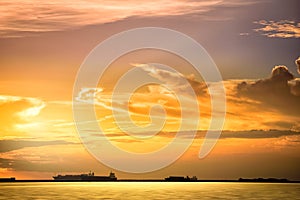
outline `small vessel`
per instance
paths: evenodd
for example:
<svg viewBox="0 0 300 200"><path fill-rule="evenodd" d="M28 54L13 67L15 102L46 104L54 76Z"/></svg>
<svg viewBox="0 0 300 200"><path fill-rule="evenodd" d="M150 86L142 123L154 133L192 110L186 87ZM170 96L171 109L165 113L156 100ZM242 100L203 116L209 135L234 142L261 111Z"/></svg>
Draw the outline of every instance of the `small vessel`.
<svg viewBox="0 0 300 200"><path fill-rule="evenodd" d="M53 176L54 180L57 181L116 181L117 179L117 178L113 172L110 172L109 176L96 176L95 177L94 172L90 172L86 174L82 174L72 175L73 174L67 175L61 175Z"/></svg>

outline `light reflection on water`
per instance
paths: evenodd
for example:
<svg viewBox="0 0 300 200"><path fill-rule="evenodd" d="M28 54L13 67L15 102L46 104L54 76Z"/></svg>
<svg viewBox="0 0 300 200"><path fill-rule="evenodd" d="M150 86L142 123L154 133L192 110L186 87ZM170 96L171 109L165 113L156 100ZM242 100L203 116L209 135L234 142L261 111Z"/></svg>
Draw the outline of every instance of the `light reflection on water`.
<svg viewBox="0 0 300 200"><path fill-rule="evenodd" d="M203 183L199 182L195 183L143 182L78 182L68 183L64 182L58 183L50 182L36 183L0 183L0 199L73 199L128 199L128 200L143 199L200 199L204 200L209 199L284 199L300 199L300 184L276 183Z"/></svg>

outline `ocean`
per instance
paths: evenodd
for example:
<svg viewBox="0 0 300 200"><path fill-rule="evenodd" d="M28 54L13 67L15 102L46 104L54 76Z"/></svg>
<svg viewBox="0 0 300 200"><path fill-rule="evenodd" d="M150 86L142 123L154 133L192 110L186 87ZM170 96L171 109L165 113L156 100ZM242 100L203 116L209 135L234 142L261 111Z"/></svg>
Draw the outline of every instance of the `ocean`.
<svg viewBox="0 0 300 200"><path fill-rule="evenodd" d="M203 200L212 199L257 199L261 200L274 199L300 199L300 183L233 183L181 182L39 182L18 182L13 183L0 183L0 199L6 200L11 199L52 199L66 199L70 200L85 199L101 199L105 200L116 199L132 200L149 199L163 200L168 199L187 199L191 200L199 199Z"/></svg>

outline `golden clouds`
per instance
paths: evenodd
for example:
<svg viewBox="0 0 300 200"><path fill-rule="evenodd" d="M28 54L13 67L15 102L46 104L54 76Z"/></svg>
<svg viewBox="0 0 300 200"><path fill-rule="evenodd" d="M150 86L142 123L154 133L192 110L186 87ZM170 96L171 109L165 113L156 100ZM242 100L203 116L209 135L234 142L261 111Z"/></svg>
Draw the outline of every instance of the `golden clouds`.
<svg viewBox="0 0 300 200"><path fill-rule="evenodd" d="M0 96L0 130L8 130L18 124L26 123L31 118L37 116L40 112L45 106L44 102L38 99L34 98L21 97L13 96L2 96L4 95Z"/></svg>
<svg viewBox="0 0 300 200"><path fill-rule="evenodd" d="M181 124L181 110L184 109L189 113L188 118L184 120L185 130L189 130L195 119L199 117L195 111L188 106L184 107L178 100L176 96L179 92L185 101L185 105L189 105L189 101L193 101L190 94L185 90L190 84L196 94L200 112L200 121L199 130L207 130L211 121L211 104L209 92L209 87L214 87L214 83L205 83L196 80L192 74L188 76L152 66L139 64L138 66L146 72L149 77L156 79L163 83L167 86L171 84L174 91L158 84L154 84L146 85L133 93L128 103L124 94L115 94L114 104L112 104L112 96L111 91L104 91L100 88L82 90L95 92L91 95L79 95L92 98L90 100L82 99L83 102L94 102L96 106L96 110L100 118L105 116L110 118L103 124L114 124L114 126L109 126L109 132L120 132L113 119L112 111L117 110L120 116L129 114L134 122L140 126L145 127L144 132L150 131L145 126L151 122L149 117L150 113L156 119L163 120L167 119L163 132L176 131ZM275 66L271 73L271 77L260 80L228 80L223 82L227 92L226 96L227 100L227 112L226 116L225 129L234 131L243 130L262 129L266 130L271 129L289 129L298 130L299 124L299 114L298 110L299 106L299 97L295 94L298 90L298 82L292 82L297 81L285 66ZM161 114L154 105L160 105L165 111L166 116ZM186 82L181 80L186 78ZM126 126L130 126L127 122Z"/></svg>
<svg viewBox="0 0 300 200"><path fill-rule="evenodd" d="M300 38L300 22L296 22L291 20L269 21L263 20L259 20L261 21L255 21L254 23L258 24L264 27L256 29L254 30L265 36L272 38L276 37L279 38Z"/></svg>

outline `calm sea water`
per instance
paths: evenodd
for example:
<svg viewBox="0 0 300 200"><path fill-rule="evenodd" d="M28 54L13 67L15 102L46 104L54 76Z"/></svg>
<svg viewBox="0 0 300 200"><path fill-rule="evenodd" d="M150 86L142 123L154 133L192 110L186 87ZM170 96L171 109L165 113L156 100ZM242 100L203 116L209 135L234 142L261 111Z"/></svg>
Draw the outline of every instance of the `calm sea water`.
<svg viewBox="0 0 300 200"><path fill-rule="evenodd" d="M300 199L300 184L270 183L185 183L148 182L86 182L82 183L78 182L74 183L56 183L50 182L48 183L0 183L0 199L52 199L50 200L59 199L126 199L130 200L141 199L200 199L204 200L209 199L258 199L262 200L267 199Z"/></svg>

